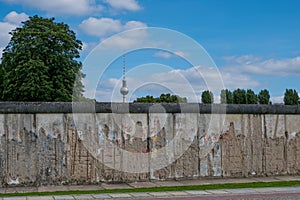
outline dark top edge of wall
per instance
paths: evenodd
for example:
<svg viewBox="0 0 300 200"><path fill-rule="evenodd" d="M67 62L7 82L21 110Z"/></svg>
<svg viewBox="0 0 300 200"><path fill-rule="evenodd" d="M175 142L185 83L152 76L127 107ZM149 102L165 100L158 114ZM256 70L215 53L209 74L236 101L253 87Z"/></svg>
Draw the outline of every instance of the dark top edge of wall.
<svg viewBox="0 0 300 200"><path fill-rule="evenodd" d="M300 106L274 105L260 105L252 104L254 105L232 104L207 104L189 103L183 104L165 103L161 104L145 103L107 103L103 102L99 103L69 102L0 102L0 113L95 113L93 112L100 113L196 113L235 114L300 114Z"/></svg>

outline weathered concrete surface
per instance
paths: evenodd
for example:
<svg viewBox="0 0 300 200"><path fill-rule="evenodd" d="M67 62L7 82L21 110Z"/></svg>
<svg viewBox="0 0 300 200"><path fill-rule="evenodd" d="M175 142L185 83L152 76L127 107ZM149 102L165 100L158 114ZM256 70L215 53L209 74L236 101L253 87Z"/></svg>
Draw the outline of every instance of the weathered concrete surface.
<svg viewBox="0 0 300 200"><path fill-rule="evenodd" d="M121 103L112 106L108 103L98 104L94 108L95 113L83 112L80 107L75 115L70 112L70 103L0 103L0 187L19 185L33 186L46 185L79 184L91 183L178 179L219 176L230 177L238 177L295 174L300 175L300 112L298 106L260 106L232 105L228 106L230 112L226 114L217 109L212 113L207 112L212 109L210 105L186 104L184 108L177 105L130 104L128 108L123 108ZM130 113L123 112L127 109Z"/></svg>
<svg viewBox="0 0 300 200"><path fill-rule="evenodd" d="M237 114L235 115L226 115L226 121L230 123L228 131L223 133L220 141L222 146L222 168L224 176L241 176L264 175L273 175L296 174L300 174L299 157L300 153L299 148L300 130L299 115L249 115L251 114L244 115Z"/></svg>
<svg viewBox="0 0 300 200"><path fill-rule="evenodd" d="M164 103L160 104L146 103L98 103L93 102L89 103L83 102L12 102L0 102L0 113L94 113L92 112L101 113L174 113L204 113L209 114L213 113L220 114L281 114L300 114L300 106L274 105L259 105L229 104L211 104L185 103L181 104L171 103Z"/></svg>

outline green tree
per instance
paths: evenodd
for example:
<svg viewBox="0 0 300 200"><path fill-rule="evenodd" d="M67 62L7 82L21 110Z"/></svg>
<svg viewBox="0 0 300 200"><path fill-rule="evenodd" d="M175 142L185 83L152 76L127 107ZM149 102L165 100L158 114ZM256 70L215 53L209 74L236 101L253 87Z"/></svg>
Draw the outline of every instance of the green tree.
<svg viewBox="0 0 300 200"><path fill-rule="evenodd" d="M164 93L159 96L161 97L156 97L156 98L152 96L141 97L134 100L134 103L187 103L187 98L185 97L181 97L177 95L165 94Z"/></svg>
<svg viewBox="0 0 300 200"><path fill-rule="evenodd" d="M270 104L270 95L268 90L266 89L264 89L260 91L258 95L258 100L259 104Z"/></svg>
<svg viewBox="0 0 300 200"><path fill-rule="evenodd" d="M34 60L30 59L25 64L16 66L15 69L6 75L6 79L13 80L17 77L23 81L17 81L13 84L8 84L4 90L3 94L8 100L29 101L51 101L50 91L52 90L51 86L51 82L47 72L47 68L42 61L38 60Z"/></svg>
<svg viewBox="0 0 300 200"><path fill-rule="evenodd" d="M234 90L233 93L233 103L236 104L246 104L246 91L243 89L237 88L239 89Z"/></svg>
<svg viewBox="0 0 300 200"><path fill-rule="evenodd" d="M233 103L233 99L232 92L230 90L226 89L222 89L221 92L220 96L221 100L221 104L231 104Z"/></svg>
<svg viewBox="0 0 300 200"><path fill-rule="evenodd" d="M296 90L294 89L295 90L291 89L286 89L284 96L284 104L287 105L298 105L299 101L299 96Z"/></svg>
<svg viewBox="0 0 300 200"><path fill-rule="evenodd" d="M1 66L4 73L2 77L3 81L3 100L16 101L72 101L73 90L76 98L82 96L83 86L80 79L84 76L81 71L82 64L75 59L79 59L79 51L82 47L81 41L77 40L74 32L66 24L54 22L54 18L45 18L34 16L23 22L22 28L17 28L10 33L12 37L6 48L4 49ZM79 88L74 89L74 85Z"/></svg>
<svg viewBox="0 0 300 200"><path fill-rule="evenodd" d="M208 90L204 91L203 90L201 97L201 99L202 103L206 104L210 104L214 103L214 96L212 92Z"/></svg>
<svg viewBox="0 0 300 200"><path fill-rule="evenodd" d="M170 103L171 101L171 94L167 93L169 94L161 94L157 101L157 102L161 102Z"/></svg>
<svg viewBox="0 0 300 200"><path fill-rule="evenodd" d="M185 97L181 97L177 95L172 95L168 93L166 94L161 94L159 98L157 98L157 102L164 103L187 103L187 98Z"/></svg>
<svg viewBox="0 0 300 200"><path fill-rule="evenodd" d="M253 90L249 89L246 91L246 103L249 104L257 104L258 100L258 98L256 94L255 94Z"/></svg>
<svg viewBox="0 0 300 200"><path fill-rule="evenodd" d="M3 95L1 94L3 94L4 86L3 87L4 79L4 72L2 66L1 68L1 63L0 65L0 101L4 100L3 99Z"/></svg>
<svg viewBox="0 0 300 200"><path fill-rule="evenodd" d="M135 100L134 99L134 104L135 102L142 103L156 103L157 102L157 98L155 98L152 96L147 95L146 97L142 97L138 98Z"/></svg>
<svg viewBox="0 0 300 200"><path fill-rule="evenodd" d="M187 103L187 98L185 97L181 97L177 95L173 95L171 96L172 98L172 102L177 103Z"/></svg>

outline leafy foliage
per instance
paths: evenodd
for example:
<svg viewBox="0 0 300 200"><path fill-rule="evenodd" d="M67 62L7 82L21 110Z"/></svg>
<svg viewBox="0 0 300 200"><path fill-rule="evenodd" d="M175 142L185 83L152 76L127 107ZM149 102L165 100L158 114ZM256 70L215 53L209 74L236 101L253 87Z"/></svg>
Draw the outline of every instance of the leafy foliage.
<svg viewBox="0 0 300 200"><path fill-rule="evenodd" d="M51 97L50 95L52 90L51 85L50 79L47 72L47 68L42 61L38 60L34 60L30 59L25 64L16 66L15 69L8 73L6 75L7 82L11 80L15 80L17 76L19 81L16 81L12 84L7 84L7 85L3 93L4 97L6 97L6 100L29 101L50 101Z"/></svg>
<svg viewBox="0 0 300 200"><path fill-rule="evenodd" d="M232 104L233 102L233 96L231 91L227 89L223 89L222 91L221 89L221 96L220 94L221 100L221 104Z"/></svg>
<svg viewBox="0 0 300 200"><path fill-rule="evenodd" d="M157 103L158 98L155 98L152 96L147 95L146 97L142 97L138 98L135 100L134 101L134 102L141 103Z"/></svg>
<svg viewBox="0 0 300 200"><path fill-rule="evenodd" d="M208 90L204 91L203 90L201 97L201 99L202 103L206 104L210 104L214 103L214 96L212 92Z"/></svg>
<svg viewBox="0 0 300 200"><path fill-rule="evenodd" d="M249 104L257 104L258 100L258 98L256 94L255 94L253 90L249 89L248 89L246 93L246 103Z"/></svg>
<svg viewBox="0 0 300 200"><path fill-rule="evenodd" d="M258 100L259 104L270 104L270 95L268 90L266 89L264 89L260 91L258 95Z"/></svg>
<svg viewBox="0 0 300 200"><path fill-rule="evenodd" d="M134 102L139 103L187 103L187 98L183 97L180 97L176 95L172 95L168 93L169 94L161 94L160 97L154 98L156 97L151 96L147 95L149 96L137 98Z"/></svg>
<svg viewBox="0 0 300 200"><path fill-rule="evenodd" d="M237 88L239 89L234 90L233 93L233 103L236 104L246 104L246 91L243 89Z"/></svg>
<svg viewBox="0 0 300 200"><path fill-rule="evenodd" d="M4 50L2 60L0 74L3 81L2 88L2 96L3 100L24 101L72 101L74 82L76 87L74 91L75 97L81 97L84 89L80 79L85 76L81 71L82 64L76 60L79 56L79 51L82 47L81 41L77 40L74 32L69 29L68 25L61 23L55 23L53 18L48 19L36 16L33 16L23 23L23 27L15 29L10 33L12 37L8 45Z"/></svg>
<svg viewBox="0 0 300 200"><path fill-rule="evenodd" d="M4 88L3 83L4 85L4 72L2 67L1 66L1 62L0 65L0 100L2 100L2 96Z"/></svg>
<svg viewBox="0 0 300 200"><path fill-rule="evenodd" d="M291 89L286 89L284 96L284 104L287 105L298 105L299 101L299 96L296 90L294 89L295 90Z"/></svg>

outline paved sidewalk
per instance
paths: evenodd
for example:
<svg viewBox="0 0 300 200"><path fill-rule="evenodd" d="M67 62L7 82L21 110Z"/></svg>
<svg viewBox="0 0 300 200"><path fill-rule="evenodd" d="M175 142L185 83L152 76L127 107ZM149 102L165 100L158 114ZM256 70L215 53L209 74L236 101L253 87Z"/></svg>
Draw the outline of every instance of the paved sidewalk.
<svg viewBox="0 0 300 200"><path fill-rule="evenodd" d="M239 178L226 178L204 179L195 180L163 181L143 182L139 182L119 184L108 184L104 183L100 185L90 185L68 186L53 186L31 187L21 187L1 188L0 193L11 193L42 192L65 191L88 190L122 189L137 188L159 187L162 186L176 186L199 185L230 183L240 183L263 182L288 181L300 180L300 176L279 176L275 177L261 177ZM242 194L284 192L300 192L300 186L298 187L281 187L259 188L228 189L216 190L203 190L160 192L150 192L128 193L110 193L82 195L43 196L25 197L6 197L0 198L0 200L72 200L95 199L103 199L138 198L138 199L150 197L167 197L190 196L228 194Z"/></svg>

